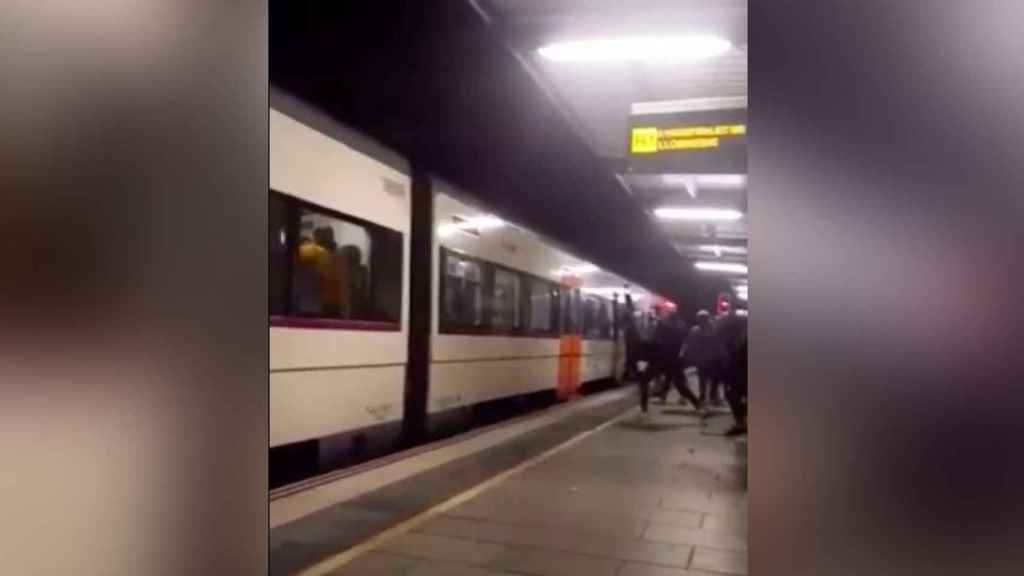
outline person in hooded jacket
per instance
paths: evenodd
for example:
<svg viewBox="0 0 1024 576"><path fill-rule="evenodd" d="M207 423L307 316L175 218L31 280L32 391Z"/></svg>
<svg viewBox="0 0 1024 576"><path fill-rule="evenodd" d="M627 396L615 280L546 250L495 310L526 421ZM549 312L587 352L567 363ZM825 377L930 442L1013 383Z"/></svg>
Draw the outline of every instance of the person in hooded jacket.
<svg viewBox="0 0 1024 576"><path fill-rule="evenodd" d="M696 324L691 330L686 340L686 357L697 368L700 385L700 393L699 400L701 404L710 403L715 383L721 380L727 355L724 347L717 332L712 324L709 312L701 309L696 316Z"/></svg>
<svg viewBox="0 0 1024 576"><path fill-rule="evenodd" d="M735 421L734 426L725 434L731 436L745 434L747 430L747 325L746 317L736 314L730 305L730 313L719 322L718 330L726 355L724 364L723 377L726 397Z"/></svg>

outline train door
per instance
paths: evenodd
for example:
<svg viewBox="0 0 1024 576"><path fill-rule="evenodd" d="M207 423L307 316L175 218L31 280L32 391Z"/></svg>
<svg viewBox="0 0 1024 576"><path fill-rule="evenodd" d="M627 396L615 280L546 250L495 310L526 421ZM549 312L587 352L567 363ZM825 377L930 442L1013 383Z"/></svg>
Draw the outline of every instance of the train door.
<svg viewBox="0 0 1024 576"><path fill-rule="evenodd" d="M559 340L558 382L556 390L558 398L562 400L567 400L577 395L581 384L582 338L580 330L581 324L580 306L581 296L579 288L582 282L580 278L567 276L562 279L563 283L562 314L562 334Z"/></svg>

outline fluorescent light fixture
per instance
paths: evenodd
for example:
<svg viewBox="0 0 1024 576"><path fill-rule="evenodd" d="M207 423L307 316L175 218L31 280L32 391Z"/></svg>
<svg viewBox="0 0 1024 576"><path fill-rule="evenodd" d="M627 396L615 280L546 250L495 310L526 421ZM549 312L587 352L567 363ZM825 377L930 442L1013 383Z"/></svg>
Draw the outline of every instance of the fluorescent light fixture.
<svg viewBox="0 0 1024 576"><path fill-rule="evenodd" d="M746 183L746 176L742 174L663 174L661 177L663 184L671 186L696 186L700 188L734 188L743 187Z"/></svg>
<svg viewBox="0 0 1024 576"><path fill-rule="evenodd" d="M564 265L557 269L551 271L551 274L555 276L581 276L599 271L598 267L589 263L585 263L577 265Z"/></svg>
<svg viewBox="0 0 1024 576"><path fill-rule="evenodd" d="M674 174L666 174L661 176L664 184L671 186L677 186L684 187L689 195L693 198L696 198L697 194L697 188L698 184L696 179L694 176Z"/></svg>
<svg viewBox="0 0 1024 576"><path fill-rule="evenodd" d="M471 228L481 230L499 228L504 226L505 222L496 216L484 214L482 215L471 217L466 219L466 223L470 229Z"/></svg>
<svg viewBox="0 0 1024 576"><path fill-rule="evenodd" d="M749 271L747 265L738 263L699 261L694 264L697 269L703 271L745 274Z"/></svg>
<svg viewBox="0 0 1024 576"><path fill-rule="evenodd" d="M733 209L713 208L691 208L669 207L662 207L654 210L655 216L661 219L666 220L707 221L735 221L741 219L743 216L742 212Z"/></svg>
<svg viewBox="0 0 1024 576"><path fill-rule="evenodd" d="M542 47L537 51L543 58L557 62L613 62L636 61L674 61L706 59L723 54L732 48L731 43L723 38L711 35L692 35L690 36L636 36L592 39L554 43Z"/></svg>
<svg viewBox="0 0 1024 576"><path fill-rule="evenodd" d="M705 187L743 187L746 183L746 176L741 174L706 174L697 176L698 186Z"/></svg>
<svg viewBox="0 0 1024 576"><path fill-rule="evenodd" d="M466 232L472 230L480 232L500 228L504 226L505 222L493 215L484 214L470 217L459 217L462 221L444 223L438 226L437 232L439 237L444 238L450 237L457 232Z"/></svg>
<svg viewBox="0 0 1024 576"><path fill-rule="evenodd" d="M747 254L747 249L743 247L719 245L698 245L698 250L715 254L716 256L720 257L724 254L729 255L743 255Z"/></svg>
<svg viewBox="0 0 1024 576"><path fill-rule="evenodd" d="M737 309L736 311L736 315L739 316L748 316L748 311L745 309Z"/></svg>
<svg viewBox="0 0 1024 576"><path fill-rule="evenodd" d="M691 184L695 181L695 177L691 175L671 174L662 174L662 182L667 185L676 185L683 186Z"/></svg>
<svg viewBox="0 0 1024 576"><path fill-rule="evenodd" d="M718 97L683 99L640 102L632 103L630 113L633 115L664 114L707 110L744 109L748 107L748 98L744 96L732 96L730 97Z"/></svg>

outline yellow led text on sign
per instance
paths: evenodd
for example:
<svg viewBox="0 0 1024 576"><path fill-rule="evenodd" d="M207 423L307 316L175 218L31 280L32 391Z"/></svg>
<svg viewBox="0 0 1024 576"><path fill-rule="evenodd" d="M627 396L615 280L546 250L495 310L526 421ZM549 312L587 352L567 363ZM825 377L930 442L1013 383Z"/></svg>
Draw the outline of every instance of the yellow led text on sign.
<svg viewBox="0 0 1024 576"><path fill-rule="evenodd" d="M659 143L659 150L665 150L696 149L701 149L714 148L718 147L720 142L718 137L713 137L709 138L700 138L672 139Z"/></svg>
<svg viewBox="0 0 1024 576"><path fill-rule="evenodd" d="M720 147L721 138L744 136L746 132L746 124L729 124L727 125L712 125L671 128L640 127L632 129L630 152L636 154L649 154L661 151L680 150L709 149Z"/></svg>
<svg viewBox="0 0 1024 576"><path fill-rule="evenodd" d="M635 153L642 153L657 152L658 148L659 132L658 128L633 128L631 138L631 151Z"/></svg>

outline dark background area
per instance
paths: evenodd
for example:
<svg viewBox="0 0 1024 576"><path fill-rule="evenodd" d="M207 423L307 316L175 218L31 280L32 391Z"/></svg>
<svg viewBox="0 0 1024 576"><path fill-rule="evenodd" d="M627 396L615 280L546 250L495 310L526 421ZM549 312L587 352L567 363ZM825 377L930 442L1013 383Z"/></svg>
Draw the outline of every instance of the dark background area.
<svg viewBox="0 0 1024 576"><path fill-rule="evenodd" d="M204 0L155 0L142 3L13 0L0 7L0 239L0 573L24 575L245 575L265 573L267 560L268 333L267 329L268 91L265 5L259 2L208 2Z"/></svg>
<svg viewBox="0 0 1024 576"><path fill-rule="evenodd" d="M1024 127L1024 38L1019 34L1020 2L751 2L750 188L751 278L750 364L750 575L1019 574L1024 563L1024 449L1024 357L1021 353L1024 176L1020 143Z"/></svg>

